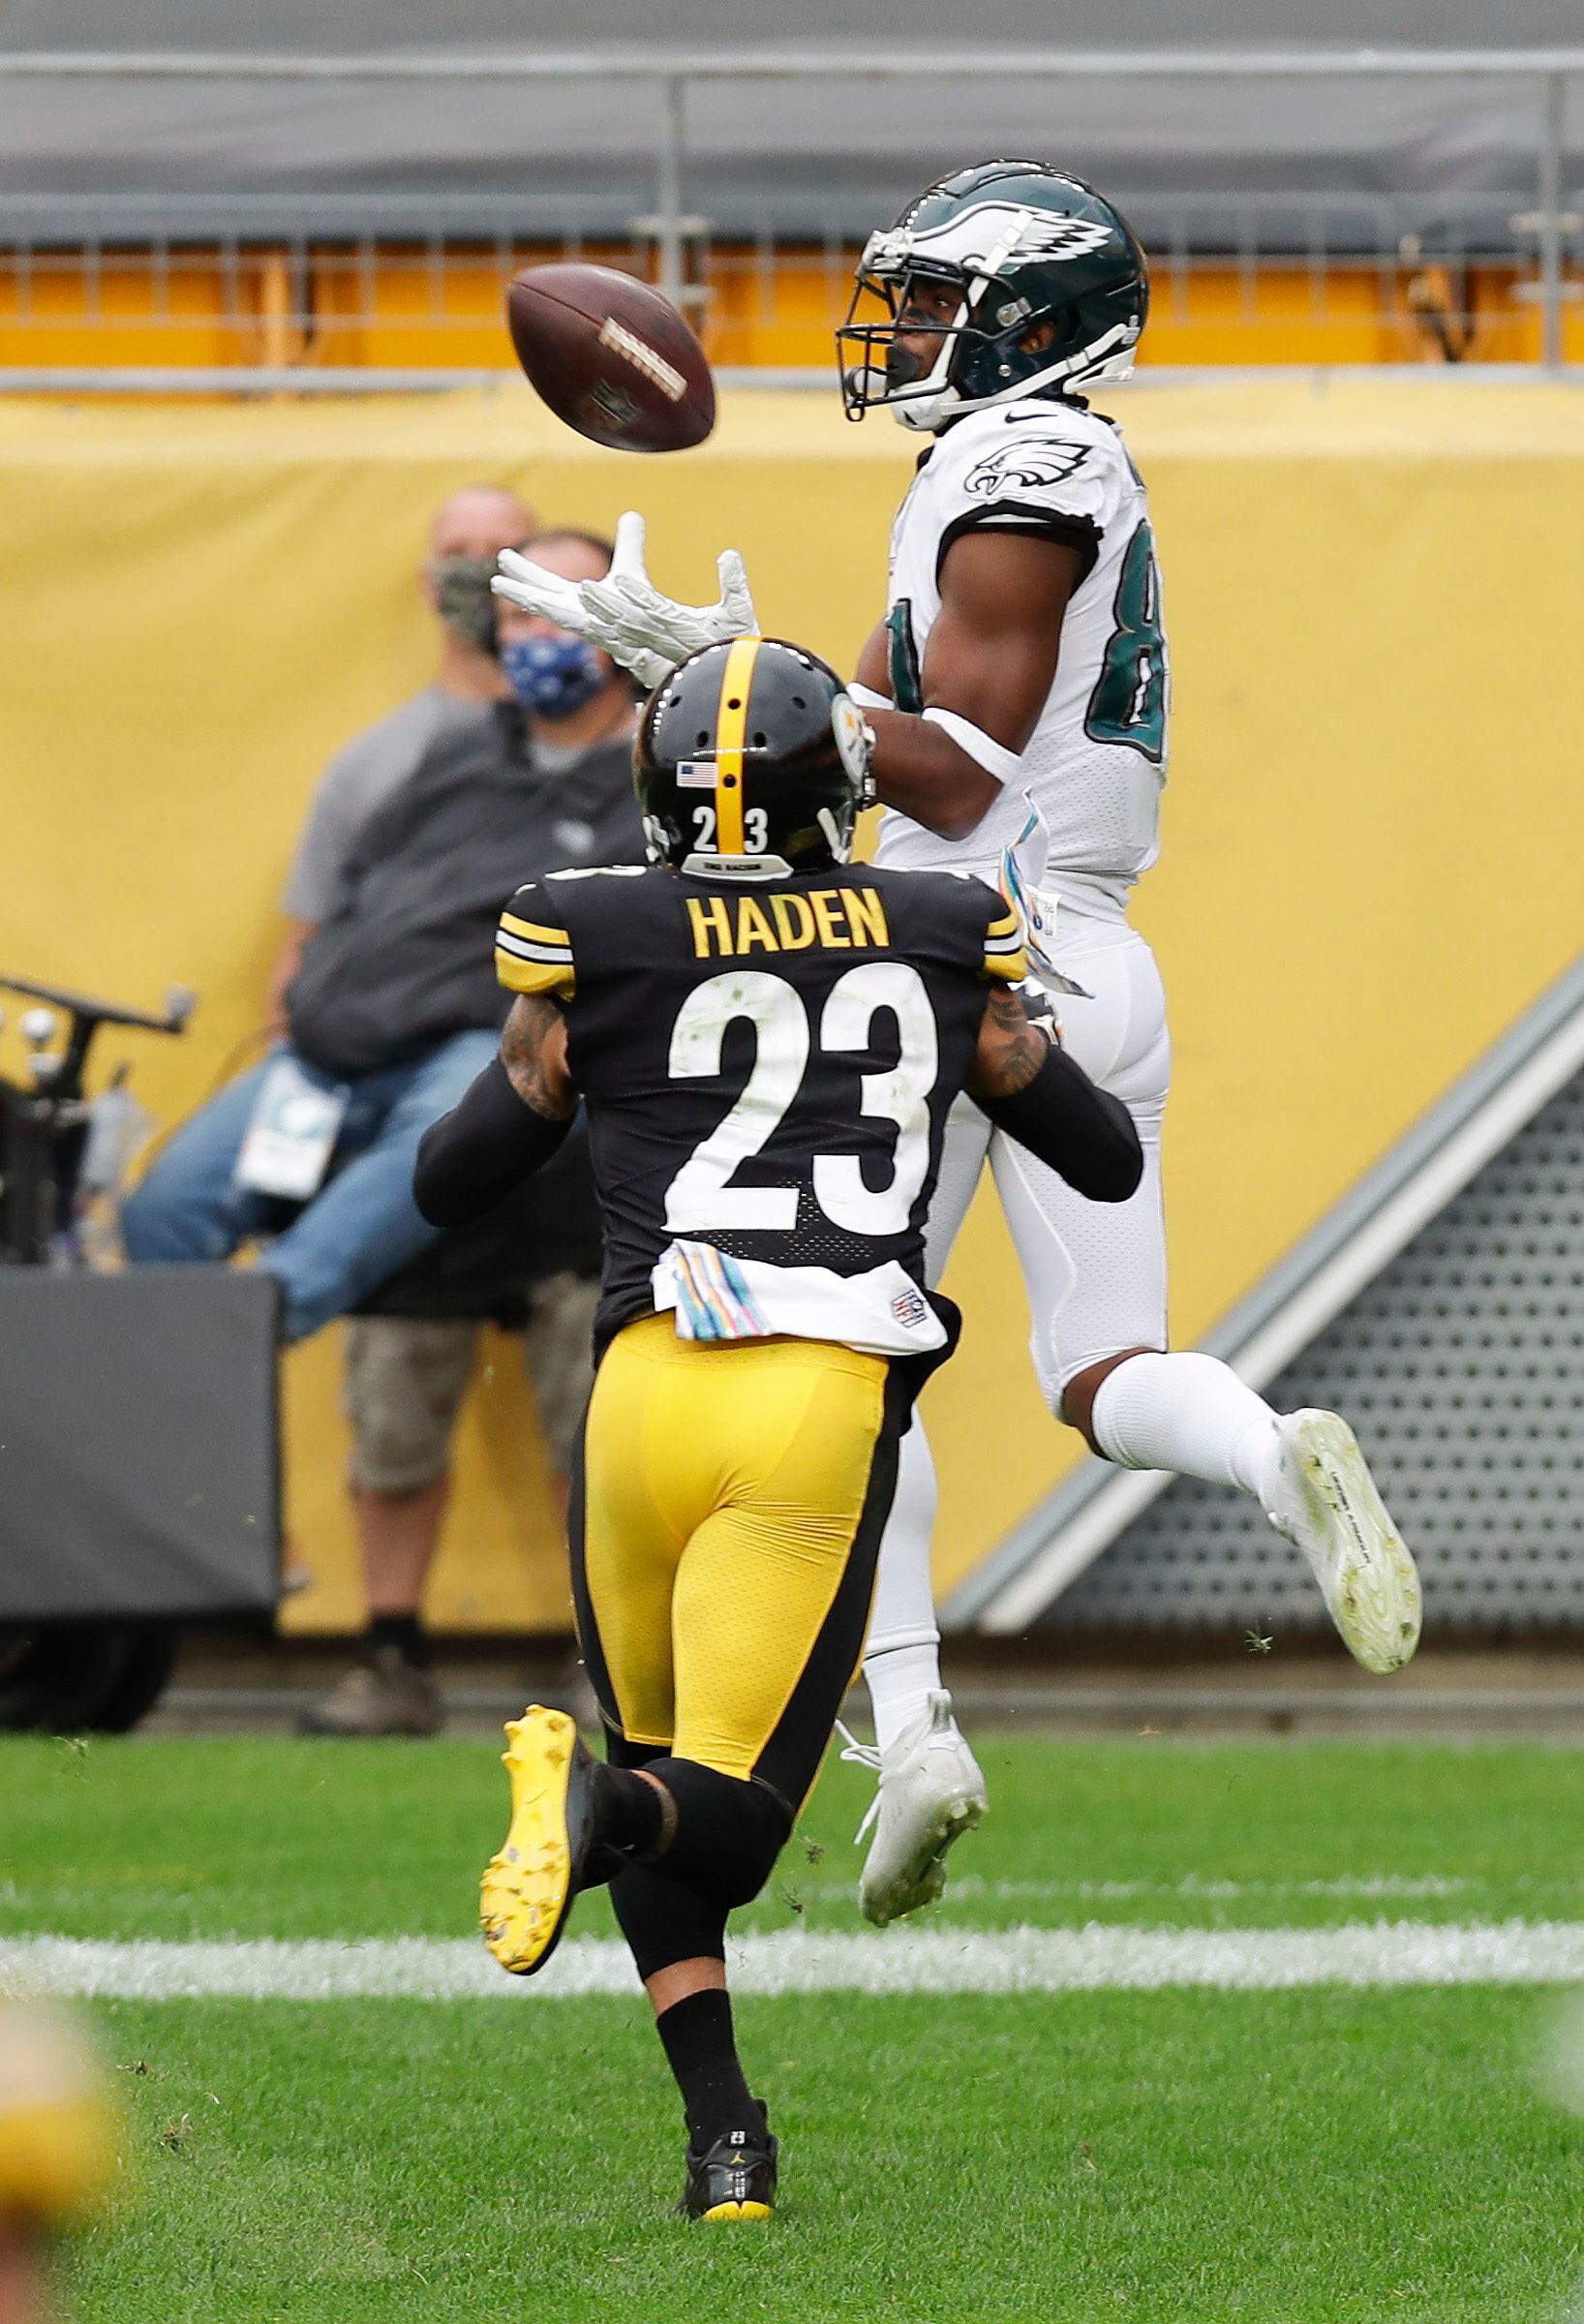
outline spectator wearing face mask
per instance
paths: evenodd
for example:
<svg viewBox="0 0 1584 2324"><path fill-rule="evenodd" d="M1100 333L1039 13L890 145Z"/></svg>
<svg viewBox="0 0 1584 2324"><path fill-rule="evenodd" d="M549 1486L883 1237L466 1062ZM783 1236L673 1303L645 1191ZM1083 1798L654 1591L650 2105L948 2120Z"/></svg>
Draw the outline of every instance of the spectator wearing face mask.
<svg viewBox="0 0 1584 2324"><path fill-rule="evenodd" d="M369 1621L358 1661L302 1721L306 1732L350 1736L433 1733L443 1716L421 1616L423 1591L441 1538L449 1492L452 1439L485 1319L524 1331L525 1355L543 1434L564 1487L590 1386L593 1315L598 1299L599 1233L586 1143L579 1124L550 1169L475 1227L452 1231L363 1302L347 1329L346 1404L354 1436L351 1474ZM497 715L506 747L526 773L522 856L545 872L644 860L643 835L632 788L630 749L637 716L629 685L609 659L541 618L499 605L499 661L516 709ZM608 569L612 544L593 534L559 530L535 537L533 556L567 580L598 578Z"/></svg>
<svg viewBox="0 0 1584 2324"><path fill-rule="evenodd" d="M331 909L353 840L375 810L413 773L432 742L443 731L487 724L494 705L511 697L497 653L497 601L489 588L501 548L524 546L535 529L534 515L515 494L494 485L470 485L450 495L433 518L423 576L424 595L441 629L441 651L431 682L347 744L329 763L320 780L281 898L289 930L271 975L270 996L275 1024L284 1023L281 1003L307 943Z"/></svg>
<svg viewBox="0 0 1584 2324"><path fill-rule="evenodd" d="M417 1608L444 1514L451 1436L482 1318L529 1326L529 1355L546 1437L564 1472L589 1383L589 1321L599 1253L585 1149L570 1140L554 1184L541 1180L516 1211L439 1239L411 1202L416 1140L495 1051L505 1000L493 972L493 937L502 902L524 877L579 865L643 860L643 837L629 772L635 709L628 682L603 655L503 604L498 636L487 583L494 562L472 554L468 569L430 566L436 598L490 611L495 698L481 691L429 712L404 773L381 780L357 819L355 797L315 802L326 862L308 862L313 905L281 997L283 1040L264 1064L238 1078L180 1128L124 1211L123 1234L133 1263L227 1259L250 1236L272 1233L257 1263L281 1282L284 1336L299 1339L335 1315L350 1315L346 1396L354 1437L351 1477L370 1620L362 1660L305 1724L321 1733L428 1732L441 1719ZM290 1208L246 1183L244 1157L269 1071L285 1059L311 1100L325 1092L343 1108L318 1188ZM610 543L564 531L537 536L534 553L568 579L595 578L609 568ZM449 640L443 668L484 688L488 674L454 657ZM515 509L485 517L502 530Z"/></svg>
<svg viewBox="0 0 1584 2324"><path fill-rule="evenodd" d="M294 926L276 971L278 1044L260 1065L236 1078L179 1126L122 1212L123 1240L134 1264L223 1261L255 1236L274 1234L258 1264L281 1285L283 1337L295 1341L350 1308L436 1239L411 1198L411 1162L424 1127L451 1105L487 1055L502 1012L487 963L492 917L521 857L528 773L510 744L510 692L498 661L490 577L498 548L523 536L531 516L511 494L473 486L448 500L435 521L425 581L444 632L437 682L365 734L326 770L288 890Z"/></svg>

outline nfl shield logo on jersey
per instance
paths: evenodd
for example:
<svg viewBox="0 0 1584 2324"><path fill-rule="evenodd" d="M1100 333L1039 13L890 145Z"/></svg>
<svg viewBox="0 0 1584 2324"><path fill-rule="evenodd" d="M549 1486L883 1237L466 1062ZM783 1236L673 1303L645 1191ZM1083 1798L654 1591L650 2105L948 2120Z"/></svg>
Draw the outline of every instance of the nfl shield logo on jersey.
<svg viewBox="0 0 1584 2324"><path fill-rule="evenodd" d="M916 1329L928 1320L931 1312L924 1294L915 1288L895 1296L890 1304L893 1317L905 1329Z"/></svg>

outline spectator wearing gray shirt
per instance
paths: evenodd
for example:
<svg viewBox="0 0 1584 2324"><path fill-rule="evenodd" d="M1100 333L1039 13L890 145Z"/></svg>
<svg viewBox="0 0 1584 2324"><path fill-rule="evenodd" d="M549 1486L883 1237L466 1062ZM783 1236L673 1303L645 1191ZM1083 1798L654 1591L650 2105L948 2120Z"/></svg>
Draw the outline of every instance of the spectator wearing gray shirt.
<svg viewBox="0 0 1584 2324"><path fill-rule="evenodd" d="M308 940L333 911L358 840L373 815L414 775L434 742L446 730L486 723L512 694L496 651L497 604L489 588L501 548L522 545L535 531L534 514L509 490L474 484L450 495L434 517L423 574L424 594L442 627L440 658L431 683L342 747L321 775L288 876L281 905L290 925L271 978L270 998L277 1019ZM351 1487L372 1636L355 1682L337 1691L311 1724L321 1732L431 1731L439 1719L439 1698L426 1670L418 1675L417 1600L443 1524L449 1463L442 1450L439 1479L427 1468L415 1484L388 1453L392 1426L421 1469L427 1456L416 1441L436 1433L435 1405L442 1447L447 1446L462 1387L434 1381L437 1339L448 1355L456 1328L396 1318L352 1318L347 1325L347 1411L353 1433Z"/></svg>
<svg viewBox="0 0 1584 2324"><path fill-rule="evenodd" d="M289 1053L302 1049L295 994L306 982L323 1018L326 950L335 992L338 933L385 927L392 902L362 900L357 882L375 827L387 823L446 762L459 762L448 828L436 805L407 848L457 878L467 872L455 827L507 839L485 918L451 969L469 976L475 950L485 999L464 993L454 1024L491 1028L455 1034L448 1018L435 1035L442 1060L456 1052L469 1078L473 1047L493 1051L495 996L487 960L489 928L523 865L511 844L531 787L501 768L514 698L499 658L496 603L489 587L499 551L532 536L533 517L512 493L472 485L449 497L433 521L423 577L426 596L441 625L441 653L431 684L346 746L322 775L283 900L291 924L270 982L275 1024ZM394 1572L398 1630L411 1629L404 1575L431 1553L443 1492L411 1490L411 1476L392 1470L391 1441L414 1427L433 1437L425 1404L435 1396L425 1325L392 1317L351 1321L348 1340L349 1410L354 1437L353 1488L362 1559L376 1616L389 1607L381 1583ZM128 1206L123 1223L133 1263L225 1258L237 1241L231 1169L251 1110L254 1074L221 1093L192 1116ZM354 1301L355 1283L344 1285L304 1250L291 1269L283 1321L292 1338ZM433 1240L429 1232L381 1262L389 1205L352 1252L361 1220L342 1204L329 1253L370 1288ZM356 1165L313 1201L266 1255L265 1264L295 1244L350 1185ZM449 933L436 897L413 974L444 966ZM388 1057L332 1062L327 1079L384 1089ZM402 1203L410 1209L411 1159L399 1166ZM573 1366L587 1361L574 1338ZM455 1100L442 1091L436 1110Z"/></svg>
<svg viewBox="0 0 1584 2324"><path fill-rule="evenodd" d="M416 771L430 746L446 728L483 722L511 694L495 650L496 603L488 587L501 548L523 545L534 532L534 515L513 493L495 486L472 484L449 496L434 518L422 581L426 596L442 627L441 657L431 683L349 742L330 761L320 780L287 880L281 905L290 925L270 979L271 1015L280 1023L283 994L294 976L306 943L333 910L354 843L374 812Z"/></svg>
<svg viewBox="0 0 1584 2324"><path fill-rule="evenodd" d="M383 1311L353 1314L347 1322L345 1408L353 1433L351 1482L369 1617L359 1660L299 1722L309 1734L352 1737L434 1732L444 1715L422 1621L422 1595L441 1539L449 1493L451 1439L474 1361L485 1303L452 1315L442 1284L439 1302L411 1296L445 1254L437 1249L381 1293ZM611 661L541 618L499 605L499 649L511 677L502 680L521 707L524 749L540 785L535 802L524 801L521 842L508 878L599 863L643 861L644 838L631 780L631 745L637 718L629 683ZM505 1247L482 1270L506 1280L526 1265L533 1239L558 1247L528 1286L525 1353L542 1431L564 1498L573 1447L592 1381L592 1326L598 1296L598 1231L586 1146L577 1141L559 1183L534 1190L543 1218L508 1221ZM609 568L611 546L596 535L554 529L535 536L534 555L569 581L599 578ZM489 702L484 718L518 717ZM465 1277L477 1274L476 1258L461 1267Z"/></svg>

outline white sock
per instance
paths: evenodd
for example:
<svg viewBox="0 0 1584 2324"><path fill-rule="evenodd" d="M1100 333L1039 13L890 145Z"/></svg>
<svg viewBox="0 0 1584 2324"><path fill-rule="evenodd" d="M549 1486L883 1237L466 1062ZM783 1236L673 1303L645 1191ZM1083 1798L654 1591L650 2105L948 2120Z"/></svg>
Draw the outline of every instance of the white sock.
<svg viewBox="0 0 1584 2324"><path fill-rule="evenodd" d="M1198 1352L1133 1356L1105 1378L1093 1399L1091 1423L1095 1439L1108 1457L1125 1468L1163 1470L1239 1487L1269 1507L1266 1496L1281 1451L1274 1411L1221 1361Z"/></svg>
<svg viewBox="0 0 1584 2324"><path fill-rule="evenodd" d="M890 1649L865 1663L864 1673L870 1697L877 1744L883 1755L890 1751L908 1728L927 1717L930 1694L940 1688L938 1644Z"/></svg>
<svg viewBox="0 0 1584 2324"><path fill-rule="evenodd" d="M896 1496L880 1547L876 1586L864 1664L879 1747L884 1752L925 1709L929 1694L940 1686L938 1642L929 1553L937 1502L934 1467L923 1426L916 1417L900 1447Z"/></svg>

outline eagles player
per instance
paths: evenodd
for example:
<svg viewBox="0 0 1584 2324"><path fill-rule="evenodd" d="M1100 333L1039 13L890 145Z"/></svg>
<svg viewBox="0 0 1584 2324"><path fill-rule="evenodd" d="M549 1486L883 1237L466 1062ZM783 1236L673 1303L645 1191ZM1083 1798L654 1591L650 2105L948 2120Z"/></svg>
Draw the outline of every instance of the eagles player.
<svg viewBox="0 0 1584 2324"><path fill-rule="evenodd" d="M1125 1200L1140 1180L1142 1150L1126 1108L1094 1087L1010 989L1026 966L1019 917L978 879L848 867L855 817L868 795L869 731L834 672L799 648L750 636L704 651L665 677L647 708L636 754L636 782L655 869L552 874L518 891L501 920L497 966L515 999L498 1059L422 1143L414 1193L436 1224L471 1216L549 1155L583 1097L605 1234L596 1372L570 1521L579 1636L608 1735L608 1763L591 1758L566 1715L533 1706L510 1728L511 1827L482 1884L484 1935L503 1967L532 1974L551 1956L576 1891L607 1881L685 2099L690 2137L684 2210L696 2218L766 2217L775 2195L776 2145L737 2061L723 1973L726 1914L761 1891L813 1779L863 1644L876 1559L915 1392L955 1338L956 1310L924 1288L924 1227L950 1107L966 1086L990 1116L1099 1202Z"/></svg>
<svg viewBox="0 0 1584 2324"><path fill-rule="evenodd" d="M892 532L889 608L861 654L853 694L873 723L882 867L962 868L990 877L1027 823L1047 861L1025 868L1046 967L1066 980L1065 1035L1075 1056L1132 1111L1145 1151L1143 1181L1128 1204L1097 1209L965 1099L950 1122L929 1234L930 1276L939 1275L988 1157L1021 1263L1032 1315L1032 1361L1051 1409L1115 1464L1192 1476L1243 1488L1308 1558L1339 1632L1361 1665L1386 1673L1410 1659L1420 1628L1418 1579L1346 1422L1322 1411L1278 1415L1227 1366L1203 1353L1167 1353L1165 1252L1158 1154L1171 1058L1161 986L1150 949L1127 922L1128 890L1156 858L1158 800L1166 767L1169 682L1156 557L1144 488L1114 423L1091 411L1079 391L1127 377L1148 307L1144 255L1116 208L1074 176L1034 162L1001 161L960 170L929 187L865 248L849 319L838 335L844 407L854 420L881 406L927 442ZM921 1427L907 1437L867 1652L880 1785L860 1895L867 1916L881 1924L941 1893L945 1849L983 1813L984 1782L942 1692L928 1558L936 1488ZM693 609L661 597L643 574L641 521L629 517L616 566L558 613L642 674L647 659L755 623L740 559L722 557L720 603ZM511 551L494 587L520 602L544 605L538 574Z"/></svg>

